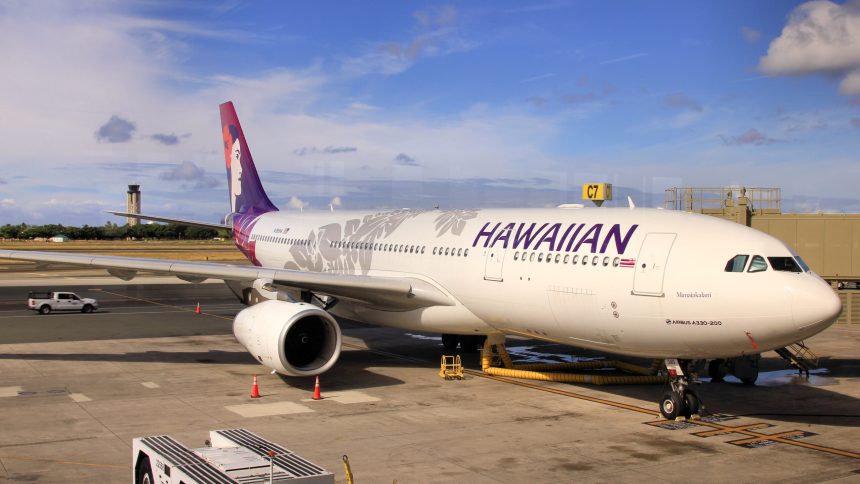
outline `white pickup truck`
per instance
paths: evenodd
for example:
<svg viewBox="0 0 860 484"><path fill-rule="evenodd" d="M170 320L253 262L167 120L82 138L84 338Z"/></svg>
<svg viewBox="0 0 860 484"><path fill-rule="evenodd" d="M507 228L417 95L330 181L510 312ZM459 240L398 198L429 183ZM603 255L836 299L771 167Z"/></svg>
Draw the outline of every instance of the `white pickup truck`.
<svg viewBox="0 0 860 484"><path fill-rule="evenodd" d="M85 313L89 313L98 309L98 304L97 300L90 298L81 298L75 294L70 292L30 292L28 296L28 308L37 311L42 314L48 314L53 311L79 311Z"/></svg>

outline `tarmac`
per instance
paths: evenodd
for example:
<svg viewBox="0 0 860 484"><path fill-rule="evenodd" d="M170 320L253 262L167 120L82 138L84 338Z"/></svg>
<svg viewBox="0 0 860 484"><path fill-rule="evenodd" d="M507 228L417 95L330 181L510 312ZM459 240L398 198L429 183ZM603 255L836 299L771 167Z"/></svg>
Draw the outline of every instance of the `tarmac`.
<svg viewBox="0 0 860 484"><path fill-rule="evenodd" d="M803 379L774 353L765 353L759 381L754 387L728 380L724 383L703 382L697 389L711 415L698 422L664 422L656 409L662 386L644 385L599 387L490 377L480 373L477 354L465 354L466 380L444 381L437 375L442 348L439 335L410 333L343 321L344 347L338 365L321 377L322 401L312 401L314 378L280 378L256 363L231 334L232 318L243 308L224 284L176 284L174 279L149 277L127 283L85 271L0 274L0 482L128 482L131 478L131 444L134 437L167 434L192 447L202 447L209 430L242 427L278 443L334 473L338 482L345 482L341 456L348 455L357 482L553 483L558 482L860 482L860 326L834 326L807 342L821 357L821 369ZM27 290L50 288L99 299L101 309L94 314L56 313L44 316L26 309ZM507 342L514 359L537 361L601 355L539 341L518 339ZM250 399L252 375L258 375L262 399ZM199 301L203 314L194 314Z"/></svg>

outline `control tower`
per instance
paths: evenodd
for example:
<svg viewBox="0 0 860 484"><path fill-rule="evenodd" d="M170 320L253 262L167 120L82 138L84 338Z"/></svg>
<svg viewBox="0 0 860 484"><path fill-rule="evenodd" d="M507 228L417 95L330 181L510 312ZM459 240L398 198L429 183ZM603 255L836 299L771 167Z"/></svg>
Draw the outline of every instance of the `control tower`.
<svg viewBox="0 0 860 484"><path fill-rule="evenodd" d="M140 214L141 206L141 199L140 184L128 184L127 199L127 213ZM139 218L127 217L127 224L130 226L134 226L139 224Z"/></svg>

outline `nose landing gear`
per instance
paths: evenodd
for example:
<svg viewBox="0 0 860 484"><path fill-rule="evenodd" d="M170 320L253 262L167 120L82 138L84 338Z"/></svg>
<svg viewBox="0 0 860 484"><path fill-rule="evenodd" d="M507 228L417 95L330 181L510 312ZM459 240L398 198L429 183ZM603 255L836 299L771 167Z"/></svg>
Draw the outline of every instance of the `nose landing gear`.
<svg viewBox="0 0 860 484"><path fill-rule="evenodd" d="M667 370L671 379L660 401L660 411L663 417L668 420L675 420L680 417L688 418L697 417L704 408L698 396L690 387L690 380L687 373L690 361L686 360L668 359L665 362Z"/></svg>

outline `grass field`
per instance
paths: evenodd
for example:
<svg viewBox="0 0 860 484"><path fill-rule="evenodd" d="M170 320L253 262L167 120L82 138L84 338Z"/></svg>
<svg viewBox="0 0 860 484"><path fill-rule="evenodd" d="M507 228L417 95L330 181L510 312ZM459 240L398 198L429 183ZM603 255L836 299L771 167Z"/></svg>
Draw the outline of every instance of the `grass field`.
<svg viewBox="0 0 860 484"><path fill-rule="evenodd" d="M60 252L100 254L104 255L199 261L241 262L246 260L241 252L237 250L231 241L218 241L214 240L198 241L131 241L127 240L115 241L72 241L59 243L10 240L1 240L0 249L9 250L55 251ZM33 263L18 261L7 261L2 262L8 265L17 264L28 265Z"/></svg>

